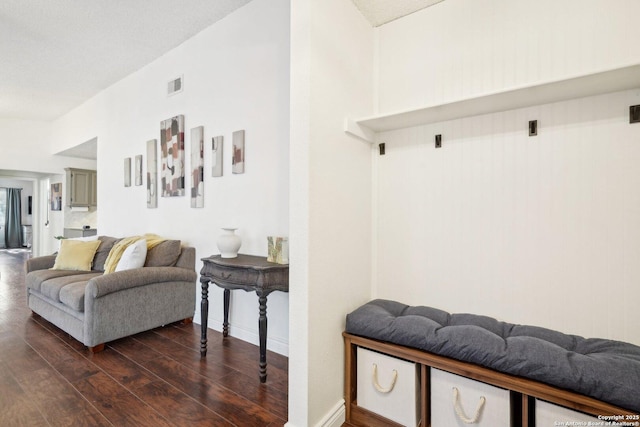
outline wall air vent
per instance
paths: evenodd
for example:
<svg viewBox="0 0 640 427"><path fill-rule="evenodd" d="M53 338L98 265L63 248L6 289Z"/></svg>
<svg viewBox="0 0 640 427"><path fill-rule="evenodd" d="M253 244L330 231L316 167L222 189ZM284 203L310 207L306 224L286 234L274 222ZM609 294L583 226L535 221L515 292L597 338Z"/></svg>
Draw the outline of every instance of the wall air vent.
<svg viewBox="0 0 640 427"><path fill-rule="evenodd" d="M170 96L174 95L183 91L183 76L180 76L168 82L167 87L167 95Z"/></svg>

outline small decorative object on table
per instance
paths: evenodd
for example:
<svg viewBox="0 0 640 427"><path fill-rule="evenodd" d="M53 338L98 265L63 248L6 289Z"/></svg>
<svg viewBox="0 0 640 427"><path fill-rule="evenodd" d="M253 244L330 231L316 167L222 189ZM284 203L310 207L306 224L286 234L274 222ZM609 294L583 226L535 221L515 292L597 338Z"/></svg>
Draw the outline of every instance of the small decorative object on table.
<svg viewBox="0 0 640 427"><path fill-rule="evenodd" d="M281 264L288 264L288 237L267 236L268 244L268 254L267 261L276 263Z"/></svg>
<svg viewBox="0 0 640 427"><path fill-rule="evenodd" d="M241 246L241 238L234 233L237 228L222 228L223 232L218 238L216 242L218 248L220 252L222 258L236 258L239 250Z"/></svg>

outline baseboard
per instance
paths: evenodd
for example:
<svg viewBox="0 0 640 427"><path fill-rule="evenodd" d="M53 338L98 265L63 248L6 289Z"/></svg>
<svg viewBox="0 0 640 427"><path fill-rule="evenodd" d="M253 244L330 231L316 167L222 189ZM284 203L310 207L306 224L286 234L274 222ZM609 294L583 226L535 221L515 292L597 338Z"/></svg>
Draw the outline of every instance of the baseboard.
<svg viewBox="0 0 640 427"><path fill-rule="evenodd" d="M345 420L345 403L342 398L336 405L336 406L329 411L322 420L315 425L315 427L341 427ZM283 427L300 427L291 422L287 422Z"/></svg>
<svg viewBox="0 0 640 427"><path fill-rule="evenodd" d="M259 344L259 336L257 331L250 330L230 325L229 330L229 335L231 336L258 346ZM289 346L287 342L267 337L267 349L284 356L288 357ZM208 328L221 332L222 330L222 322L209 320ZM200 324L199 319L194 318L194 323Z"/></svg>
<svg viewBox="0 0 640 427"><path fill-rule="evenodd" d="M345 408L345 400L341 399L323 418L315 427L341 427L345 420L346 413Z"/></svg>

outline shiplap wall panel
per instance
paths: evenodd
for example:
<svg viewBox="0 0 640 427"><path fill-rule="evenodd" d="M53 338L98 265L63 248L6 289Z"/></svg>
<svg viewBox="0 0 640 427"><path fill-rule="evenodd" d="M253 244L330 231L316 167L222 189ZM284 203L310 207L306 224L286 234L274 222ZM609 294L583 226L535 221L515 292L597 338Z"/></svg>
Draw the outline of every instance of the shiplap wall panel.
<svg viewBox="0 0 640 427"><path fill-rule="evenodd" d="M640 344L640 312L637 308L640 291L640 125L628 124L628 106L640 102L640 91L628 91L381 133L378 138L387 143L386 155L376 157L377 273L375 296L442 308L454 312L471 312L490 315L512 322L534 324L576 334L625 340ZM539 124L538 137L528 137L527 122L536 118ZM434 149L434 134L443 134L443 148Z"/></svg>
<svg viewBox="0 0 640 427"><path fill-rule="evenodd" d="M580 0L448 0L378 28L378 100L376 113L388 113L457 100L532 84L553 81L639 62L640 58L640 44L631 42L636 39L637 18L640 14L640 2L633 0L591 0L587 2Z"/></svg>

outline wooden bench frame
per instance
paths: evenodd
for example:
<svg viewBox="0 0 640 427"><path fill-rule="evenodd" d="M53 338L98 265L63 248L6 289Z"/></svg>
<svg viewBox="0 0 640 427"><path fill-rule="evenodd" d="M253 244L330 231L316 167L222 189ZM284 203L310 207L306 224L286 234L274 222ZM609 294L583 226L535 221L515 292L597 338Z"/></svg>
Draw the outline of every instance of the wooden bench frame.
<svg viewBox="0 0 640 427"><path fill-rule="evenodd" d="M459 361L420 350L357 336L344 332L345 354L345 401L346 417L344 426L389 427L403 427L396 423L357 405L357 348L360 347L417 363L420 369L420 409L421 419L419 427L430 427L429 400L429 368L435 368L509 390L511 399L511 426L516 427L535 427L535 399L539 399L571 409L595 416L626 415L638 415L631 411L582 395L528 379L499 372L473 364Z"/></svg>

